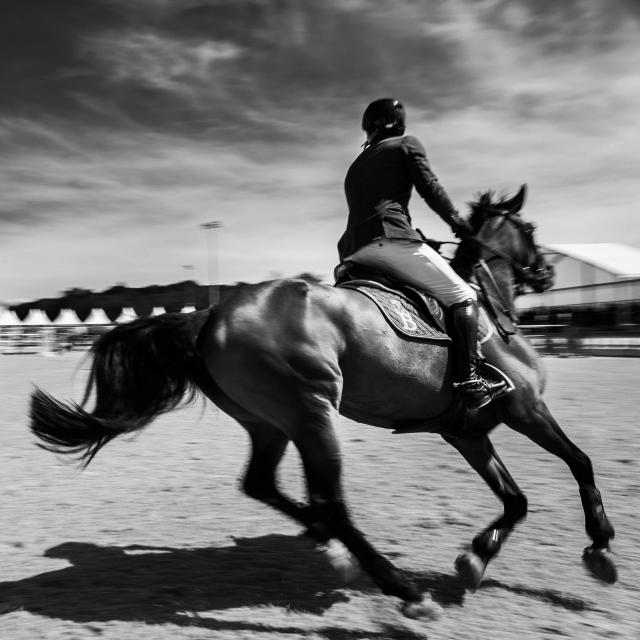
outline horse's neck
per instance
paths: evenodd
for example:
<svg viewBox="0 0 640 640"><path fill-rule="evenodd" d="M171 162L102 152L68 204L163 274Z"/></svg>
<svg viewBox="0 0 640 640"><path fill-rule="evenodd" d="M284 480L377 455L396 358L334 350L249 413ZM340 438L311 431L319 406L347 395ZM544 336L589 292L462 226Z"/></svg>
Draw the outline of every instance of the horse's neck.
<svg viewBox="0 0 640 640"><path fill-rule="evenodd" d="M498 259L496 260L491 260L476 268L475 273L475 277L482 289L497 298L506 308L511 314L515 314L515 298L513 288L513 276L511 267L504 260Z"/></svg>
<svg viewBox="0 0 640 640"><path fill-rule="evenodd" d="M515 298L513 288L513 274L512 269L508 262L501 258L495 253L488 253L484 262L481 261L486 251L476 243L468 241L462 241L449 265L466 281L474 281L501 301L506 308L511 314L515 314ZM482 244L489 243L484 238ZM500 246L500 251L504 250Z"/></svg>

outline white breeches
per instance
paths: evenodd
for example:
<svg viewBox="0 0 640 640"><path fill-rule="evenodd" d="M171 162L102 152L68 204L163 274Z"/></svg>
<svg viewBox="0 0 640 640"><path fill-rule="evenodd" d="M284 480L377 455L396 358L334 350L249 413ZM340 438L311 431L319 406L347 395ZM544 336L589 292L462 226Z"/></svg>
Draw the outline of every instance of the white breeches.
<svg viewBox="0 0 640 640"><path fill-rule="evenodd" d="M471 299L476 300L476 293L461 277L457 275L442 256L426 244L404 239L380 238L361 248L346 259L368 267L375 268L398 280L425 291L434 297L446 307Z"/></svg>

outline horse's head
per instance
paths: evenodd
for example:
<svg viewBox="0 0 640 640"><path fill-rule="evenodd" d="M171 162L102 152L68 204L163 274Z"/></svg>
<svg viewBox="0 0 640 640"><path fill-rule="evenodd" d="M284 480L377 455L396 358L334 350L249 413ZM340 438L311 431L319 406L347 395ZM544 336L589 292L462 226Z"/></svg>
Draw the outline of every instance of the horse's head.
<svg viewBox="0 0 640 640"><path fill-rule="evenodd" d="M481 194L477 201L470 203L471 211L469 221L474 231L474 237L463 241L461 248L463 252L475 254L477 260L488 262L494 259L501 259L507 262L512 270L513 278L519 294L527 286L537 293L545 291L552 287L554 278L553 268L546 260L534 238L535 226L521 217L520 213L526 197L526 185L523 185L515 196L496 199L492 191Z"/></svg>

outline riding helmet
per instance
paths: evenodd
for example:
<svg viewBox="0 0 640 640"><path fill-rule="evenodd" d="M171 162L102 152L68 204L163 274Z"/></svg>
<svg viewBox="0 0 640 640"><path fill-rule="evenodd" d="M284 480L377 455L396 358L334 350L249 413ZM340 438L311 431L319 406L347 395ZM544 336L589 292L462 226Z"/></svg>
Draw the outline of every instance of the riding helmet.
<svg viewBox="0 0 640 640"><path fill-rule="evenodd" d="M399 135L404 134L406 116L404 108L401 102L393 98L383 98L372 101L365 109L362 119L362 129L369 135L374 132L381 129L391 130Z"/></svg>

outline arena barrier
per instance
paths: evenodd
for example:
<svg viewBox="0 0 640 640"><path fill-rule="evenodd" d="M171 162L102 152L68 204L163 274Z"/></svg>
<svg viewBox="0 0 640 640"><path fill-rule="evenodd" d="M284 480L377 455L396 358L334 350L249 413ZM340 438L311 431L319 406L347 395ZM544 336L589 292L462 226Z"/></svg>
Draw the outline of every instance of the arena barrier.
<svg viewBox="0 0 640 640"><path fill-rule="evenodd" d="M640 357L640 333L626 332L594 335L593 330L576 328L568 325L554 324L552 325L521 325L520 330L526 335L538 352L544 355L553 355L562 357L579 356L630 357Z"/></svg>
<svg viewBox="0 0 640 640"><path fill-rule="evenodd" d="M540 354L561 357L581 356L640 357L640 334L630 333L603 335L586 335L576 328L566 325L521 325L520 329L527 337ZM41 326L0 326L0 354L29 354L52 355L68 351L88 349L99 335L110 329L114 324L109 325Z"/></svg>

